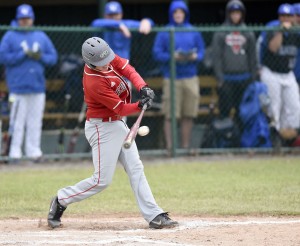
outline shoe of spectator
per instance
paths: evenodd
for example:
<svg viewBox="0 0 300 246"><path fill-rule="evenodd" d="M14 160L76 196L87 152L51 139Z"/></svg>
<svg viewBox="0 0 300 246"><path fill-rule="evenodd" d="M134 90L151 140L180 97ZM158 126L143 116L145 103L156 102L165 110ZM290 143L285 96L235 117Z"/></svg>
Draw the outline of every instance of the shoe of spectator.
<svg viewBox="0 0 300 246"><path fill-rule="evenodd" d="M163 213L162 213L155 217L149 224L149 228L158 229L167 228L171 228L177 226L178 226L178 222L173 220L169 217L167 212Z"/></svg>
<svg viewBox="0 0 300 246"><path fill-rule="evenodd" d="M58 197L56 196L51 200L50 207L48 217L48 223L49 227L54 228L56 228L60 226L61 224L61 219L60 219L63 214L64 210L65 212L66 207L62 206L58 201Z"/></svg>

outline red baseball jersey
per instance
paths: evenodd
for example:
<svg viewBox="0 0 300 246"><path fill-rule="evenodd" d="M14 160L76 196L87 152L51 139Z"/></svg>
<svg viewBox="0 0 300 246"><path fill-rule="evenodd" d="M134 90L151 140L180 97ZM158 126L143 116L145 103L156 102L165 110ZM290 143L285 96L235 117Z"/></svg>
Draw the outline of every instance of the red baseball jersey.
<svg viewBox="0 0 300 246"><path fill-rule="evenodd" d="M129 61L116 55L115 57L109 65L109 69L106 71L100 71L93 69L87 65L84 66L83 81L84 99L87 105L87 119L92 118L106 118L116 116L126 116L141 111L138 107L138 102L134 103L131 103L131 94L130 89L124 77L131 81L132 83L138 91L143 87L147 85L143 79L129 63Z"/></svg>

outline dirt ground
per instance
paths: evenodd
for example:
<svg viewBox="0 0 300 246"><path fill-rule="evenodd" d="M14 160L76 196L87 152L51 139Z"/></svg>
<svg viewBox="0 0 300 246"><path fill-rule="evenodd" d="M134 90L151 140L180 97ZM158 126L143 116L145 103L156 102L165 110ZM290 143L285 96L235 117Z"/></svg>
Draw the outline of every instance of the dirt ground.
<svg viewBox="0 0 300 246"><path fill-rule="evenodd" d="M31 220L14 218L10 219L0 220L0 245L68 245L153 245L206 245L213 246L217 245L228 246L242 245L257 246L293 246L300 245L300 217L277 218L273 217L239 217L215 218L193 217L171 216L175 219L179 221L179 226L172 229L163 229L159 230L149 229L147 224L141 217L124 215L106 215L99 218L72 218L68 217L64 218L62 227L53 230L47 227L46 219Z"/></svg>

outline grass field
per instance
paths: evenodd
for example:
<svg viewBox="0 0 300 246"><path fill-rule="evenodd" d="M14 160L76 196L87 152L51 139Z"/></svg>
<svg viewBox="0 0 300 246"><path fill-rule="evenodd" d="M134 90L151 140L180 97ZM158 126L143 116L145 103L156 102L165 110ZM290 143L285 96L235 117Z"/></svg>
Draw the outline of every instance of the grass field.
<svg viewBox="0 0 300 246"><path fill-rule="evenodd" d="M223 215L300 215L300 158L293 157L289 158L235 159L225 160L226 156L221 160L203 160L199 158L195 160L166 161L166 163L151 161L145 161L145 172L157 202L165 210L177 215ZM93 170L91 164L85 160L84 164L65 165L51 164L26 167L10 166L0 166L0 218L46 218L51 197L56 194L58 189L75 183L91 175ZM68 216L81 214L90 215L97 213L139 213L126 174L120 165L118 165L112 184L108 189L97 195L82 202L73 204L68 207Z"/></svg>

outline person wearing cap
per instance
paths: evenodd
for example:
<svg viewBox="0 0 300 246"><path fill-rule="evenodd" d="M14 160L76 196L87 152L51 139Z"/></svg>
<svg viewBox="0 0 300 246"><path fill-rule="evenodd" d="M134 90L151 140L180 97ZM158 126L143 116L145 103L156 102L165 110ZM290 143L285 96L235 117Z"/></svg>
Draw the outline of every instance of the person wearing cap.
<svg viewBox="0 0 300 246"><path fill-rule="evenodd" d="M295 11L293 5L286 3L279 5L278 12L278 20L272 22L272 26L282 27L280 31L272 31L266 32L264 39L261 46L262 52L262 67L260 73L261 81L267 85L271 102L269 116L273 119L276 130L278 131L282 139L282 144L297 136L297 131L300 126L300 104L299 87L297 83L295 75L293 71L295 65L297 53L300 46L300 39L299 32L290 31L294 25Z"/></svg>
<svg viewBox="0 0 300 246"><path fill-rule="evenodd" d="M44 32L37 30L27 30L27 28L32 27L35 19L33 8L27 4L22 4L16 8L16 20L13 25L18 27L22 27L22 30L10 30L5 33L1 41L0 48L0 63L5 66L6 81L9 93L9 101L12 103L11 108L9 124L9 132L12 136L9 151L9 157L13 160L19 160L23 155L22 151L23 139L25 134L25 141L24 148L26 157L30 158L37 162L42 156L42 151L40 146L41 140L42 122L45 103L45 92L46 88L44 71L46 66L53 66L57 61L57 53L53 44L49 38Z"/></svg>
<svg viewBox="0 0 300 246"><path fill-rule="evenodd" d="M257 73L256 45L256 41L254 33L249 31L245 32L237 31L222 31L214 33L212 44L213 55L213 67L215 76L217 80L219 97L218 104L221 120L230 118L231 109L235 108L234 121L237 125L240 132L243 131L243 125L239 113L239 109L244 92L250 83L255 81ZM239 28L246 27L245 21L246 9L242 2L238 0L230 0L226 6L226 16L222 27L237 27ZM233 141L238 145L239 141Z"/></svg>
<svg viewBox="0 0 300 246"><path fill-rule="evenodd" d="M130 28L138 28L140 33L145 34L150 33L151 29L154 24L150 18L144 18L140 21L128 19L123 19L123 11L122 7L120 3L116 1L111 1L105 4L105 15L103 19L95 19L91 24L92 27L98 27L111 29L104 32L103 37L108 43L112 48L116 54L120 56L130 60L131 35Z"/></svg>
<svg viewBox="0 0 300 246"><path fill-rule="evenodd" d="M174 227L179 223L169 218L168 213L164 212L157 204L154 198L144 173L143 166L134 140L129 150L123 147L124 140L129 132L129 128L123 120L123 117L131 114L138 113L143 109L148 109L152 106L152 101L155 95L142 78L129 63L127 59L122 58L116 54L103 39L97 37L93 37L86 40L82 46L82 56L85 63L83 75L83 87L85 102L87 106L85 129L85 135L92 149L92 158L94 166L94 172L92 176L74 185L60 189L51 201L48 217L48 224L52 229L61 226L61 217L68 206L73 203L81 201L102 191L110 185L118 161L122 164L129 178L133 192L142 215L149 224L150 228L157 229ZM136 102L131 102L131 92L124 78L130 79L142 98Z"/></svg>
<svg viewBox="0 0 300 246"><path fill-rule="evenodd" d="M175 51L174 55L176 62L175 98L176 102L176 118L180 123L181 140L180 141L181 148L188 149L190 148L190 142L193 125L193 120L197 117L198 113L199 99L200 95L198 72L197 67L199 62L203 60L205 51L205 44L201 34L195 30L189 21L190 17L190 12L188 7L184 1L172 1L169 7L169 22L166 27L183 27L191 30L188 32L175 32ZM170 36L169 32L159 32L156 36L152 50L153 59L160 63L162 73L164 77L163 84L162 109L165 116L164 123L165 145L166 143L167 154L170 155L172 145L171 122L171 106L170 83L170 67L169 65L171 57L170 42Z"/></svg>

